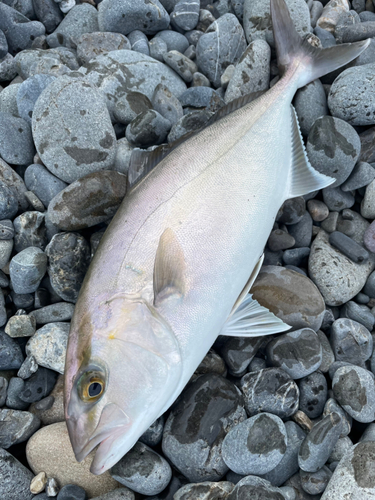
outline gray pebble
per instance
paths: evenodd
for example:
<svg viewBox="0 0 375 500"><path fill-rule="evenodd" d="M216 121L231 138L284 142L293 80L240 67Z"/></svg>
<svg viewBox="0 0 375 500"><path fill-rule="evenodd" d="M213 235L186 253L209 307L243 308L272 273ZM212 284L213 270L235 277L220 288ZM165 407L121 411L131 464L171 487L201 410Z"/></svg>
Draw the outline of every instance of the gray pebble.
<svg viewBox="0 0 375 500"><path fill-rule="evenodd" d="M4 409L0 409L0 424L2 431L0 438L0 446L5 449L28 440L29 437L36 432L40 425L40 421L38 417L29 412L3 408Z"/></svg>
<svg viewBox="0 0 375 500"><path fill-rule="evenodd" d="M329 210L328 208L322 201L314 199L308 200L307 207L307 208L312 218L315 222L321 222L325 220L328 216L329 214Z"/></svg>
<svg viewBox="0 0 375 500"><path fill-rule="evenodd" d="M375 423L371 423L367 425L364 431L359 440L359 442L375 441Z"/></svg>
<svg viewBox="0 0 375 500"><path fill-rule="evenodd" d="M0 60L3 60L6 56L8 52L8 45L7 40L3 31L1 29L0 32Z"/></svg>
<svg viewBox="0 0 375 500"><path fill-rule="evenodd" d="M162 143L165 141L167 134L171 127L171 123L155 110L149 110L139 114L127 127L126 132L126 138L132 145L145 148L149 146Z"/></svg>
<svg viewBox="0 0 375 500"><path fill-rule="evenodd" d="M12 55L8 53L1 61L0 59L0 82L12 80L17 74L17 69L15 60Z"/></svg>
<svg viewBox="0 0 375 500"><path fill-rule="evenodd" d="M47 243L47 237L43 214L37 211L28 211L15 218L13 223L15 231L14 242L15 243L14 247L16 252L20 252L29 247L37 247L43 250Z"/></svg>
<svg viewBox="0 0 375 500"><path fill-rule="evenodd" d="M333 324L331 330L330 340L335 356L336 361L345 361L365 368L365 361L370 358L373 348L373 340L371 334L365 326L351 319L345 318L338 318Z"/></svg>
<svg viewBox="0 0 375 500"><path fill-rule="evenodd" d="M48 74L36 74L28 78L20 84L17 93L17 104L20 117L22 118L31 125L33 110L36 102L43 90L56 79L56 77Z"/></svg>
<svg viewBox="0 0 375 500"><path fill-rule="evenodd" d="M312 237L312 219L309 213L305 210L302 216L298 222L290 225L288 225L288 231L290 235L294 237L295 241L295 247L299 248L303 247L305 248L310 246Z"/></svg>
<svg viewBox="0 0 375 500"><path fill-rule="evenodd" d="M138 52L144 54L148 56L150 55L148 40L147 36L142 32L144 31L136 30L132 30L128 35L128 39L131 45L131 49L136 52Z"/></svg>
<svg viewBox="0 0 375 500"><path fill-rule="evenodd" d="M307 136L309 133L313 125L319 117L324 116L328 114L327 98L322 85L319 79L317 79L297 91L294 100L294 105L298 118L301 131L303 135ZM321 2L313 2L317 4Z"/></svg>
<svg viewBox="0 0 375 500"><path fill-rule="evenodd" d="M295 242L294 238L285 231L279 229L272 231L268 239L267 243L271 251L276 252L280 250L285 250L294 246Z"/></svg>
<svg viewBox="0 0 375 500"><path fill-rule="evenodd" d="M197 71L197 65L187 57L179 52L174 50L173 50L163 54L164 62L176 72L183 80L187 82L191 82L193 78L193 74Z"/></svg>
<svg viewBox="0 0 375 500"><path fill-rule="evenodd" d="M37 371L39 367L36 361L34 356L27 356L17 373L17 377L24 379L24 380L29 378Z"/></svg>
<svg viewBox="0 0 375 500"><path fill-rule="evenodd" d="M91 33L85 33L78 38L77 43L77 55L78 59L81 64L87 64L92 59L102 54L106 54L114 50L120 50L131 49L130 41L123 35L119 33L103 32L95 32Z"/></svg>
<svg viewBox="0 0 375 500"><path fill-rule="evenodd" d="M299 404L299 409L302 411L311 419L319 417L323 412L325 403L327 399L327 384L325 376L318 371L316 371L299 381L299 389L300 393Z"/></svg>
<svg viewBox="0 0 375 500"><path fill-rule="evenodd" d="M57 77L71 72L70 70L78 69L79 65L74 55L67 49L60 48L60 50L56 49L42 50L43 49L25 50L17 54L15 58L15 61L18 73L25 79L36 74L47 74Z"/></svg>
<svg viewBox="0 0 375 500"><path fill-rule="evenodd" d="M323 189L323 199L325 203L328 207L330 211L340 211L345 209L350 208L354 205L355 201L354 197L351 193L342 191L341 188L329 188L331 187Z"/></svg>
<svg viewBox="0 0 375 500"><path fill-rule="evenodd" d="M363 291L365 293L372 298L375 298L375 272L372 272L369 276L367 280L364 288Z"/></svg>
<svg viewBox="0 0 375 500"><path fill-rule="evenodd" d="M164 425L164 419L163 415L157 419L142 435L138 440L148 446L153 447L159 444L162 438Z"/></svg>
<svg viewBox="0 0 375 500"><path fill-rule="evenodd" d="M301 483L302 487L305 492L311 495L317 495L323 492L326 488L329 481L332 476L332 473L328 467L324 466L316 472L306 472L300 469L300 473Z"/></svg>
<svg viewBox="0 0 375 500"><path fill-rule="evenodd" d="M286 500L280 488L273 487L268 481L262 478L251 475L245 477L238 482L230 494L225 498L228 500L244 500L248 498L252 498L262 500Z"/></svg>
<svg viewBox="0 0 375 500"><path fill-rule="evenodd" d="M10 318L7 323L5 328L5 332L12 338L23 337L30 337L35 334L36 326L36 322L34 318L25 314L19 314L19 312Z"/></svg>
<svg viewBox="0 0 375 500"><path fill-rule="evenodd" d="M35 318L37 324L43 325L48 323L69 321L72 317L74 309L74 305L70 303L66 302L59 302L54 304L48 305L35 310L30 313L30 316Z"/></svg>
<svg viewBox="0 0 375 500"><path fill-rule="evenodd" d="M52 0L33 0L32 4L35 10L35 14L38 20L42 22L46 29L46 32L49 33L53 32L63 19L63 15L57 4Z"/></svg>
<svg viewBox="0 0 375 500"><path fill-rule="evenodd" d="M193 30L196 26L198 22L199 18L199 12L200 2L196 0L179 0L176 4L171 14L171 22L179 28L185 31Z"/></svg>
<svg viewBox="0 0 375 500"><path fill-rule="evenodd" d="M343 191L349 191L357 189L366 186L372 182L375 177L375 170L370 164L365 162L359 161L355 166L352 172L347 180L340 186Z"/></svg>
<svg viewBox="0 0 375 500"><path fill-rule="evenodd" d="M331 365L335 360L334 354L331 347L330 343L327 337L322 330L318 330L317 333L320 342L322 346L322 354L323 358L319 370L324 373L327 373ZM323 321L322 328L325 326ZM334 318L330 321L333 322Z"/></svg>
<svg viewBox="0 0 375 500"><path fill-rule="evenodd" d="M113 109L113 115L115 120L125 125L127 125L133 120L141 113L152 110L152 105L150 99L145 95L139 92L130 92L118 97L118 98L114 104Z"/></svg>
<svg viewBox="0 0 375 500"><path fill-rule="evenodd" d="M339 462L353 447L353 443L349 437L345 436L345 437L340 438L337 442L328 459L328 463Z"/></svg>
<svg viewBox="0 0 375 500"><path fill-rule="evenodd" d="M222 500L227 498L229 493L233 490L234 484L228 481L212 482L208 482L189 484L183 486L174 493L173 500L186 500L190 499L201 500Z"/></svg>
<svg viewBox="0 0 375 500"><path fill-rule="evenodd" d="M116 156L114 164L111 167L111 169L123 174L127 174L128 170L129 170L130 162L132 154L134 148L133 148L125 137L118 140L117 143Z"/></svg>
<svg viewBox="0 0 375 500"><path fill-rule="evenodd" d="M209 87L211 86L210 82L206 76L199 72L197 72L193 74L193 78L191 86L194 87L199 87L203 86L204 87Z"/></svg>
<svg viewBox="0 0 375 500"><path fill-rule="evenodd" d="M361 246L348 236L339 231L333 231L329 236L329 243L335 247L355 263L361 263L365 262L369 259L369 255L367 251Z"/></svg>
<svg viewBox="0 0 375 500"><path fill-rule="evenodd" d="M194 43L188 40L184 35L175 31L169 30L162 30L155 35L154 39L161 38L167 45L167 51L175 50L183 54L187 49L189 47L189 43ZM199 33L202 35L204 33ZM195 44L196 45L198 39Z"/></svg>
<svg viewBox="0 0 375 500"><path fill-rule="evenodd" d="M229 338L221 349L221 354L228 368L229 373L235 376L242 376L246 371L251 361L257 352L262 342L262 337L247 338L235 337L233 338Z"/></svg>
<svg viewBox="0 0 375 500"><path fill-rule="evenodd" d="M334 212L329 212L329 214L327 218L323 221L322 220L321 228L328 233L332 233L332 232L336 231L339 214L339 212L333 211Z"/></svg>
<svg viewBox="0 0 375 500"><path fill-rule="evenodd" d="M306 203L304 197L295 197L297 198L292 198L285 201L279 210L276 219L277 222L286 224L287 225L292 225L296 224L302 220L305 215L306 209ZM308 246L307 244L302 246Z"/></svg>
<svg viewBox="0 0 375 500"><path fill-rule="evenodd" d="M295 248L283 251L283 263L286 265L297 267L299 266L306 267L307 259L310 253L310 247L301 247L299 248Z"/></svg>
<svg viewBox="0 0 375 500"><path fill-rule="evenodd" d="M369 219L375 219L375 179L368 184L366 188L364 197L362 201L360 211L362 216Z"/></svg>
<svg viewBox="0 0 375 500"><path fill-rule="evenodd" d="M47 269L47 256L41 249L34 247L28 247L13 257L10 263L9 270L11 282L15 293L24 294L35 292L38 287Z"/></svg>
<svg viewBox="0 0 375 500"><path fill-rule="evenodd" d="M6 377L2 376L0 378L0 407L3 407L5 404L7 395L8 381Z"/></svg>
<svg viewBox="0 0 375 500"><path fill-rule="evenodd" d="M349 318L361 324L367 328L367 330L372 331L375 323L375 318L368 307L364 305L360 305L353 301L349 301L342 307L340 312L340 316L344 318Z"/></svg>
<svg viewBox="0 0 375 500"><path fill-rule="evenodd" d="M30 126L26 121L21 118L18 118L8 113L0 112L0 152L1 156L5 161L15 165L31 164L35 150ZM4 4L0 4L1 8Z"/></svg>
<svg viewBox="0 0 375 500"><path fill-rule="evenodd" d="M331 398L327 400L325 405L323 415L324 417L332 413L336 413L340 416L341 420L341 431L340 438L347 436L351 432L352 424L352 417L337 403L335 399Z"/></svg>
<svg viewBox="0 0 375 500"><path fill-rule="evenodd" d="M223 441L222 454L224 461L230 469L239 474L264 474L275 468L286 453L287 438L285 426L280 418L270 413L262 413L248 419L232 428Z"/></svg>
<svg viewBox="0 0 375 500"><path fill-rule="evenodd" d="M13 239L9 240L0 240L0 269L3 269L9 261L12 252L13 246Z"/></svg>
<svg viewBox="0 0 375 500"><path fill-rule="evenodd" d="M45 211L45 208L43 204L37 196L31 191L26 191L25 193L25 197L29 204L30 208L32 208L34 211L43 212Z"/></svg>
<svg viewBox="0 0 375 500"><path fill-rule="evenodd" d="M182 105L183 108L187 108L191 110L197 109L204 108L208 111L215 112L222 107L225 103L218 93L218 92L211 88L202 86L196 87L191 87L179 97L179 101Z"/></svg>
<svg viewBox="0 0 375 500"><path fill-rule="evenodd" d="M15 457L3 449L0 449L0 474L3 479L0 483L0 497L9 500L32 500L36 497L30 492L30 483L34 476L32 472L18 461Z"/></svg>
<svg viewBox="0 0 375 500"><path fill-rule="evenodd" d="M14 236L14 229L13 224L11 220L1 220L0 223L0 240L9 240L13 238Z"/></svg>
<svg viewBox="0 0 375 500"><path fill-rule="evenodd" d="M343 43L350 43L375 37L375 21L364 21L362 22L346 26L341 35L341 39Z"/></svg>
<svg viewBox="0 0 375 500"><path fill-rule="evenodd" d="M5 333L3 329L0 329L0 370L8 370L19 369L23 362L24 358L21 349L19 345L16 341L12 339Z"/></svg>
<svg viewBox="0 0 375 500"><path fill-rule="evenodd" d="M0 93L0 112L8 113L16 117L20 116L18 111L17 102L16 98L18 90L21 84L16 82L15 84L9 85L3 89Z"/></svg>
<svg viewBox="0 0 375 500"><path fill-rule="evenodd" d="M4 219L13 218L16 214L18 210L18 202L13 189L3 182L0 181L0 219Z"/></svg>
<svg viewBox="0 0 375 500"><path fill-rule="evenodd" d="M183 117L183 111L182 106L180 101L187 92L183 93L179 101L174 95L165 85L159 84L155 89L152 99L152 105L153 109L159 113L167 120L173 125L181 118Z"/></svg>
<svg viewBox="0 0 375 500"><path fill-rule="evenodd" d="M154 37L154 38L150 40L148 44L150 56L155 59L163 63L164 63L164 54L168 52L167 43L160 37Z"/></svg>
<svg viewBox="0 0 375 500"><path fill-rule="evenodd" d="M20 410L25 410L29 407L29 403L21 399L20 396L24 390L25 386L25 382L23 379L16 377L12 377L9 381L8 388L7 392L6 405L9 408Z"/></svg>
<svg viewBox="0 0 375 500"><path fill-rule="evenodd" d="M67 187L67 184L49 172L43 165L37 164L32 164L26 169L24 179L25 177L25 183L28 189L34 192L47 208L52 199L62 190Z"/></svg>
<svg viewBox="0 0 375 500"><path fill-rule="evenodd" d="M11 296L14 306L18 309L23 309L28 310L33 307L34 301L34 294L29 293L25 294L18 294L13 291L11 292Z"/></svg>
<svg viewBox="0 0 375 500"><path fill-rule="evenodd" d="M193 111L179 119L172 127L170 132L168 135L168 142L171 143L177 140L181 137L190 132L192 132L201 128L204 126L212 115L212 113L206 111L200 110L196 110L198 111Z"/></svg>

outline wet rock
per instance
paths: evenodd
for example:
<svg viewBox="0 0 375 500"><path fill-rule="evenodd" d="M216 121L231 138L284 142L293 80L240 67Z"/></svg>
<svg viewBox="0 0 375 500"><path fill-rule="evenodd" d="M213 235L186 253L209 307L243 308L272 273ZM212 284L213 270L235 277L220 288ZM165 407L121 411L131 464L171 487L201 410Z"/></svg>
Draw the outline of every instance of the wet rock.
<svg viewBox="0 0 375 500"><path fill-rule="evenodd" d="M375 320L374 316L371 311L367 306L358 304L353 301L348 301L343 307L340 312L341 317L351 319L361 324L367 328L367 330L372 331L374 324ZM358 301L358 296L356 298Z"/></svg>
<svg viewBox="0 0 375 500"><path fill-rule="evenodd" d="M93 59L99 55L106 54L112 51L117 50L131 49L131 45L128 39L120 33L102 32L95 32L91 33L85 33L78 38L77 43L77 56L81 64L87 64L92 59Z"/></svg>
<svg viewBox="0 0 375 500"><path fill-rule="evenodd" d="M261 270L251 290L254 298L262 305L267 308L283 321L295 329L307 327L318 330L322 323L325 307L323 299L319 291L310 279L294 271L278 266L264 266Z"/></svg>
<svg viewBox="0 0 375 500"><path fill-rule="evenodd" d="M36 497L29 491L30 483L33 477L33 473L23 465L12 455L3 449L0 449L0 474L3 479L0 483L0 497L9 500L31 500Z"/></svg>
<svg viewBox="0 0 375 500"><path fill-rule="evenodd" d="M165 142L167 134L171 127L171 123L155 110L149 110L141 113L129 124L126 130L126 137L131 145L144 148Z"/></svg>
<svg viewBox="0 0 375 500"><path fill-rule="evenodd" d="M373 350L373 339L366 327L359 323L350 319L344 318L339 318L332 324L330 339L333 351L334 351L336 361L345 361L365 368L365 361L369 359Z"/></svg>
<svg viewBox="0 0 375 500"><path fill-rule="evenodd" d="M238 474L264 474L276 467L285 454L287 441L285 426L280 418L270 413L262 413L248 419L231 429L225 438L223 443L222 454L224 461L230 469Z"/></svg>
<svg viewBox="0 0 375 500"><path fill-rule="evenodd" d="M327 397L327 381L323 374L317 371L300 380L299 385L300 396L299 401L299 409L305 413L310 419L316 418L322 414Z"/></svg>
<svg viewBox="0 0 375 500"><path fill-rule="evenodd" d="M303 197L296 197L285 201L279 210L276 219L277 223L282 223L288 225L293 225L301 222L305 215L306 211L306 203ZM307 244L302 246L308 246Z"/></svg>
<svg viewBox="0 0 375 500"><path fill-rule="evenodd" d="M59 322L57 323L49 323L41 328L31 337L26 346L26 351L27 355L33 355L39 365L51 369L60 373L64 373L66 348L70 326L68 323Z"/></svg>
<svg viewBox="0 0 375 500"><path fill-rule="evenodd" d="M34 247L28 247L13 257L10 263L9 269L10 277L13 289L16 293L23 294L31 293L36 291L47 269L47 256L41 249Z"/></svg>
<svg viewBox="0 0 375 500"><path fill-rule="evenodd" d="M40 426L40 420L34 415L28 412L2 408L0 411L0 425L1 429L0 444L1 448L7 449L13 445L26 441Z"/></svg>
<svg viewBox="0 0 375 500"><path fill-rule="evenodd" d="M335 357L332 348L328 339L324 332L318 329L317 334L320 342L322 346L322 353L323 357L322 362L319 368L320 371L324 373L328 372L329 368L334 361L335 361ZM323 321L323 326L325 326L324 323Z"/></svg>
<svg viewBox="0 0 375 500"><path fill-rule="evenodd" d="M223 439L230 429L246 418L245 411L243 407L243 399L238 390L231 382L216 374L207 374L201 376L186 388L172 410L165 424L162 447L165 456L191 481L220 480L228 469L221 455Z"/></svg>

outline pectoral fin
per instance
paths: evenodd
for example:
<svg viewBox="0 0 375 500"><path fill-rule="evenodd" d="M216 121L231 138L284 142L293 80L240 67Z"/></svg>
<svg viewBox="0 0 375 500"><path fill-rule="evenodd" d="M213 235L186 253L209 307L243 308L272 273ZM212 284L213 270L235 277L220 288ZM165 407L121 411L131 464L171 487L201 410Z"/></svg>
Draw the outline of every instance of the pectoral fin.
<svg viewBox="0 0 375 500"><path fill-rule="evenodd" d="M251 295L247 294L235 311L229 316L219 335L245 337L252 337L268 335L282 332L289 329L291 327L278 318L266 308L260 305Z"/></svg>
<svg viewBox="0 0 375 500"><path fill-rule="evenodd" d="M185 294L185 287L186 265L183 251L174 231L168 227L163 233L160 238L155 258L153 278L154 302L156 307L161 301L172 297L179 298Z"/></svg>
<svg viewBox="0 0 375 500"><path fill-rule="evenodd" d="M249 279L238 298L235 303L233 307L229 317L230 317L234 314L238 307L242 304L243 300L247 297L250 290L252 286L260 271L264 258L264 254L262 254L254 268Z"/></svg>

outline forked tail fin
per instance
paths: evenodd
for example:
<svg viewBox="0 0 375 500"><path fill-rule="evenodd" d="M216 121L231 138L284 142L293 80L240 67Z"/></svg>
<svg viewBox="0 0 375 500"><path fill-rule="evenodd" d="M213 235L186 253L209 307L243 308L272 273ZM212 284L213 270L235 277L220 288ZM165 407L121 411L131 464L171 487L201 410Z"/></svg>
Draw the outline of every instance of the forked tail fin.
<svg viewBox="0 0 375 500"><path fill-rule="evenodd" d="M271 0L271 14L279 68L281 75L294 70L297 74L297 84L298 88L302 87L314 80L346 64L357 57L366 49L370 42L370 39L363 41L352 43L343 44L323 49L313 47L308 41L301 38L297 32L291 19L285 0Z"/></svg>

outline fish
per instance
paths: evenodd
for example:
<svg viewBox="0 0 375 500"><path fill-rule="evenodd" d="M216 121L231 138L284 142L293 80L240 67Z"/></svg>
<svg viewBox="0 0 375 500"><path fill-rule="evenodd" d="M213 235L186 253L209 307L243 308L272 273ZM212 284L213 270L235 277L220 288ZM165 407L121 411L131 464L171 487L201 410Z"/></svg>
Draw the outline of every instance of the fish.
<svg viewBox="0 0 375 500"><path fill-rule="evenodd" d="M281 78L270 90L238 98L219 110L203 129L171 145L163 145L151 152L141 151L134 153L128 176L130 189L103 236L82 285L71 323L66 355L64 400L66 424L76 459L80 462L97 446L90 470L94 474L101 474L112 467L132 448L139 438L175 401L219 335L249 337L286 331L290 327L253 299L249 291L261 267L264 248L279 209L284 201L330 185L335 180L315 171L308 161L292 100L297 89L349 62L366 50L369 40L322 49L314 47L298 35L284 0L270 0L275 44Z"/></svg>

